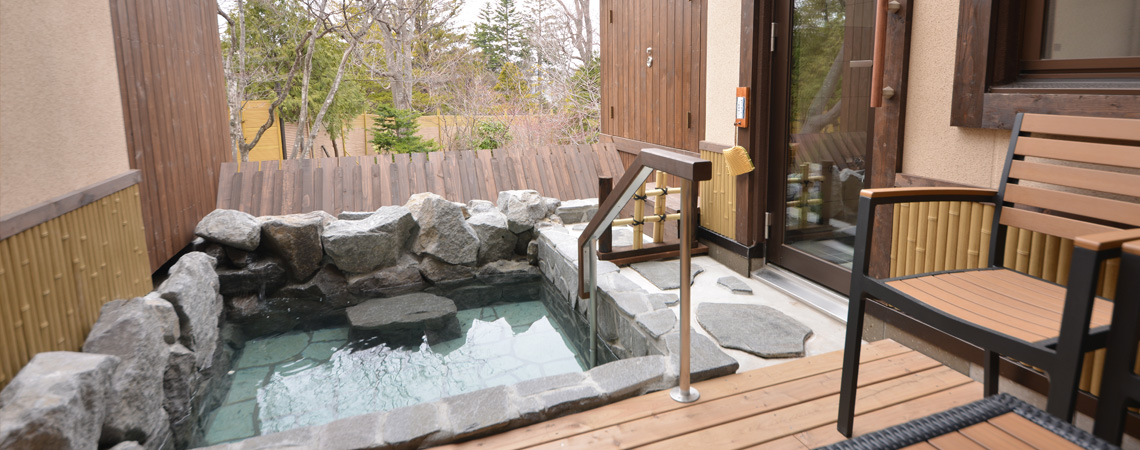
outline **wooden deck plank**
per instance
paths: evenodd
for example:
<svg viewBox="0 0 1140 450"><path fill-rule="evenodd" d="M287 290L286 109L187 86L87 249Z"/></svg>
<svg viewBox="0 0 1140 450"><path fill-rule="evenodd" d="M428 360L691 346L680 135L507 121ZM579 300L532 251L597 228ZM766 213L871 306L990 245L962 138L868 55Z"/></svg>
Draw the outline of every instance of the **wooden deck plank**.
<svg viewBox="0 0 1140 450"><path fill-rule="evenodd" d="M972 383L939 392L904 403L898 404L859 416L855 419L853 435L857 436L904 423L982 399L983 387L980 383ZM834 421L817 428L797 434L796 438L810 449L833 444L846 439L837 430Z"/></svg>
<svg viewBox="0 0 1140 450"><path fill-rule="evenodd" d="M788 436L780 439L751 447L747 447L748 449L763 450L807 450L812 448L805 445L793 436Z"/></svg>
<svg viewBox="0 0 1140 450"><path fill-rule="evenodd" d="M1081 447L1054 433L1042 432L1041 427L1021 416L1011 412L991 419L987 422L1020 439L1035 448L1064 450L1071 449L1077 449Z"/></svg>
<svg viewBox="0 0 1140 450"><path fill-rule="evenodd" d="M957 432L952 432L935 438L928 441L926 441L939 450L986 450L985 448L967 437Z"/></svg>
<svg viewBox="0 0 1140 450"><path fill-rule="evenodd" d="M681 435L692 429L707 430L736 420L776 413L785 408L791 408L837 394L839 390L840 369L792 381L765 389L749 391L710 401L702 402L680 409L626 422L535 448L589 448L606 443L615 443L618 448L630 448L653 443L660 440ZM917 371L936 368L941 364L914 351L886 359L869 362L861 365L859 386L868 387L880 382L887 382ZM684 441L699 445L699 441L687 441L685 437L680 437ZM668 440L667 448L676 444Z"/></svg>
<svg viewBox="0 0 1140 450"><path fill-rule="evenodd" d="M653 393L597 408L588 412L559 418L474 441L440 447L445 449L474 448L509 449L529 447L629 421L683 408L688 405L672 401L665 391ZM691 405L706 403L722 397L776 385L840 369L842 365L842 352L838 351L788 362L763 370L757 370L739 373L694 384L701 391L701 400ZM866 363L911 352L908 348L889 340L884 340L865 345L861 353L861 362Z"/></svg>
<svg viewBox="0 0 1140 450"><path fill-rule="evenodd" d="M677 449L682 448L737 448L763 443L827 424L837 418L839 394L835 394L805 402L798 402L791 406L762 414L752 416L722 425L703 429L671 439L656 442L643 448ZM937 368L891 379L857 390L856 413L858 415L955 387L971 383L971 379L949 368L943 366Z"/></svg>
<svg viewBox="0 0 1140 450"><path fill-rule="evenodd" d="M997 448L1013 450L1034 450L1034 447L1027 444L1016 437L987 422L982 422L961 429L959 432L983 446L989 448Z"/></svg>

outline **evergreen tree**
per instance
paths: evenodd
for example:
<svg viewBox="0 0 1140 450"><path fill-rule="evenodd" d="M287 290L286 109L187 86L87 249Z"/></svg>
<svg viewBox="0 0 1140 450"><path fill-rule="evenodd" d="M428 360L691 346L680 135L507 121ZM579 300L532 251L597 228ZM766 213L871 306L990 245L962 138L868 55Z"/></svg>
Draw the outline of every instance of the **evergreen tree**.
<svg viewBox="0 0 1140 450"><path fill-rule="evenodd" d="M424 140L416 134L419 128L418 119L421 115L413 110L396 108L388 105L380 105L377 111L378 116L374 121L373 135L372 142L378 152L397 153L412 153L436 151L438 146L434 140Z"/></svg>
<svg viewBox="0 0 1140 450"><path fill-rule="evenodd" d="M496 73L507 63L519 63L527 59L530 53L524 34L523 17L516 11L514 0L498 0L486 5L480 13L480 22L475 24L475 30L471 44L482 52L489 70Z"/></svg>

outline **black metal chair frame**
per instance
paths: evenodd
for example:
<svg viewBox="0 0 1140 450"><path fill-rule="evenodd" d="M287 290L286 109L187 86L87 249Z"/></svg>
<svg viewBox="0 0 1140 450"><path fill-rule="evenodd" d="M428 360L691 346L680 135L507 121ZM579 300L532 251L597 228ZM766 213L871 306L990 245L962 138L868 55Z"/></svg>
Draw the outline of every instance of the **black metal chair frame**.
<svg viewBox="0 0 1140 450"><path fill-rule="evenodd" d="M1098 437L1117 445L1121 443L1124 422L1127 412L1126 408L1140 405L1140 376L1134 372L1137 354L1137 346L1140 341L1140 241L1134 241L1124 245L1118 281L1111 328L1108 335L1108 343L1094 432Z"/></svg>
<svg viewBox="0 0 1140 450"><path fill-rule="evenodd" d="M1003 202L1012 160L1025 158L1014 153L1021 132L1022 114L1018 113L1015 122L999 190L959 188L911 188L871 189L862 191L859 202L856 245L853 266L837 428L845 437L852 435L865 304L869 297L875 298L928 325L984 350L984 391L986 396L998 394L999 356L1010 357L1043 370L1050 377L1047 412L1071 422L1084 353L1106 345L1107 325L1088 330L1102 261L1121 255L1119 247L1098 251L1075 247L1072 257L1059 337L1035 343L1030 343L978 325L935 309L886 284L887 282L909 277L878 279L868 275L875 208L881 205L909 202L948 201L969 201L995 204L990 243L990 268L1002 268L1006 230L999 223L1003 207L1010 205Z"/></svg>

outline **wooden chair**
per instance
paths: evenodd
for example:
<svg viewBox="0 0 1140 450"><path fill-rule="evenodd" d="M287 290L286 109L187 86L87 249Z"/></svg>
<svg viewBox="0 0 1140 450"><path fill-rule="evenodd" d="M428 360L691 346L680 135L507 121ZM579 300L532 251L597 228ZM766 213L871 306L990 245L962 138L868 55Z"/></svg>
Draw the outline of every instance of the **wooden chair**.
<svg viewBox="0 0 1140 450"><path fill-rule="evenodd" d="M853 266L838 423L839 431L850 438L853 424L860 347L866 298L873 297L930 326L985 350L985 395L997 394L999 356L1004 355L1045 371L1049 379L1047 412L1071 421L1084 352L1105 346L1113 303L1095 296L1102 261L1119 256L1122 243L1140 237L1140 204L1105 197L1105 193L1140 197L1140 176L1108 170L1104 166L1140 169L1140 120L1018 114L1014 123L1000 189L942 188L903 188L867 189L860 192L857 239ZM951 271L879 280L868 275L875 208L879 205L930 201L965 201L995 204L989 251L990 268ZM1007 225L1075 240L1067 288L1002 267Z"/></svg>
<svg viewBox="0 0 1140 450"><path fill-rule="evenodd" d="M1134 407L1140 404L1140 376L1134 371L1137 357L1137 347L1140 341L1140 270L1140 240L1124 244L1112 323L1108 336L1108 343L1094 432L1099 438L1120 446L1127 407Z"/></svg>

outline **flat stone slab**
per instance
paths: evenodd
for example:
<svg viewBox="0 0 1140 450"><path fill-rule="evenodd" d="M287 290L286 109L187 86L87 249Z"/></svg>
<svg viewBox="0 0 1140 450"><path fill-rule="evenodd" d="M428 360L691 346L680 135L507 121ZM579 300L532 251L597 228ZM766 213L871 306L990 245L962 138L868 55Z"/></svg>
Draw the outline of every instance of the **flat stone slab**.
<svg viewBox="0 0 1140 450"><path fill-rule="evenodd" d="M729 289L732 293L740 295L752 295L753 291L744 281L737 277L733 276L726 276L718 279L717 284L722 287Z"/></svg>
<svg viewBox="0 0 1140 450"><path fill-rule="evenodd" d="M680 260L673 261L655 261L636 263L629 265L658 288L662 290L679 289L680 285ZM690 285L699 273L703 272L703 268L696 264L691 264L691 270Z"/></svg>
<svg viewBox="0 0 1140 450"><path fill-rule="evenodd" d="M726 304L720 303L703 303L698 306L697 320L717 341L721 346L740 350L766 358L804 357L805 352L805 342L813 333L810 328L771 307L759 305Z"/></svg>
<svg viewBox="0 0 1140 450"><path fill-rule="evenodd" d="M677 318L671 309L659 309L659 310L638 314L635 319L639 327L655 339L673 330L677 322Z"/></svg>
<svg viewBox="0 0 1140 450"><path fill-rule="evenodd" d="M460 328L456 317L457 309L454 301L444 297L426 293L415 293L389 298L371 299L346 310L350 327L354 333L377 334L393 347L400 345L417 345L426 333L429 345L460 337Z"/></svg>
<svg viewBox="0 0 1140 450"><path fill-rule="evenodd" d="M727 354L711 339L701 334L693 332L690 336L690 365L691 381L696 382L735 373L739 367L739 363L732 357ZM679 333L675 332L669 334L664 337L670 360L670 375L679 376L681 346Z"/></svg>

